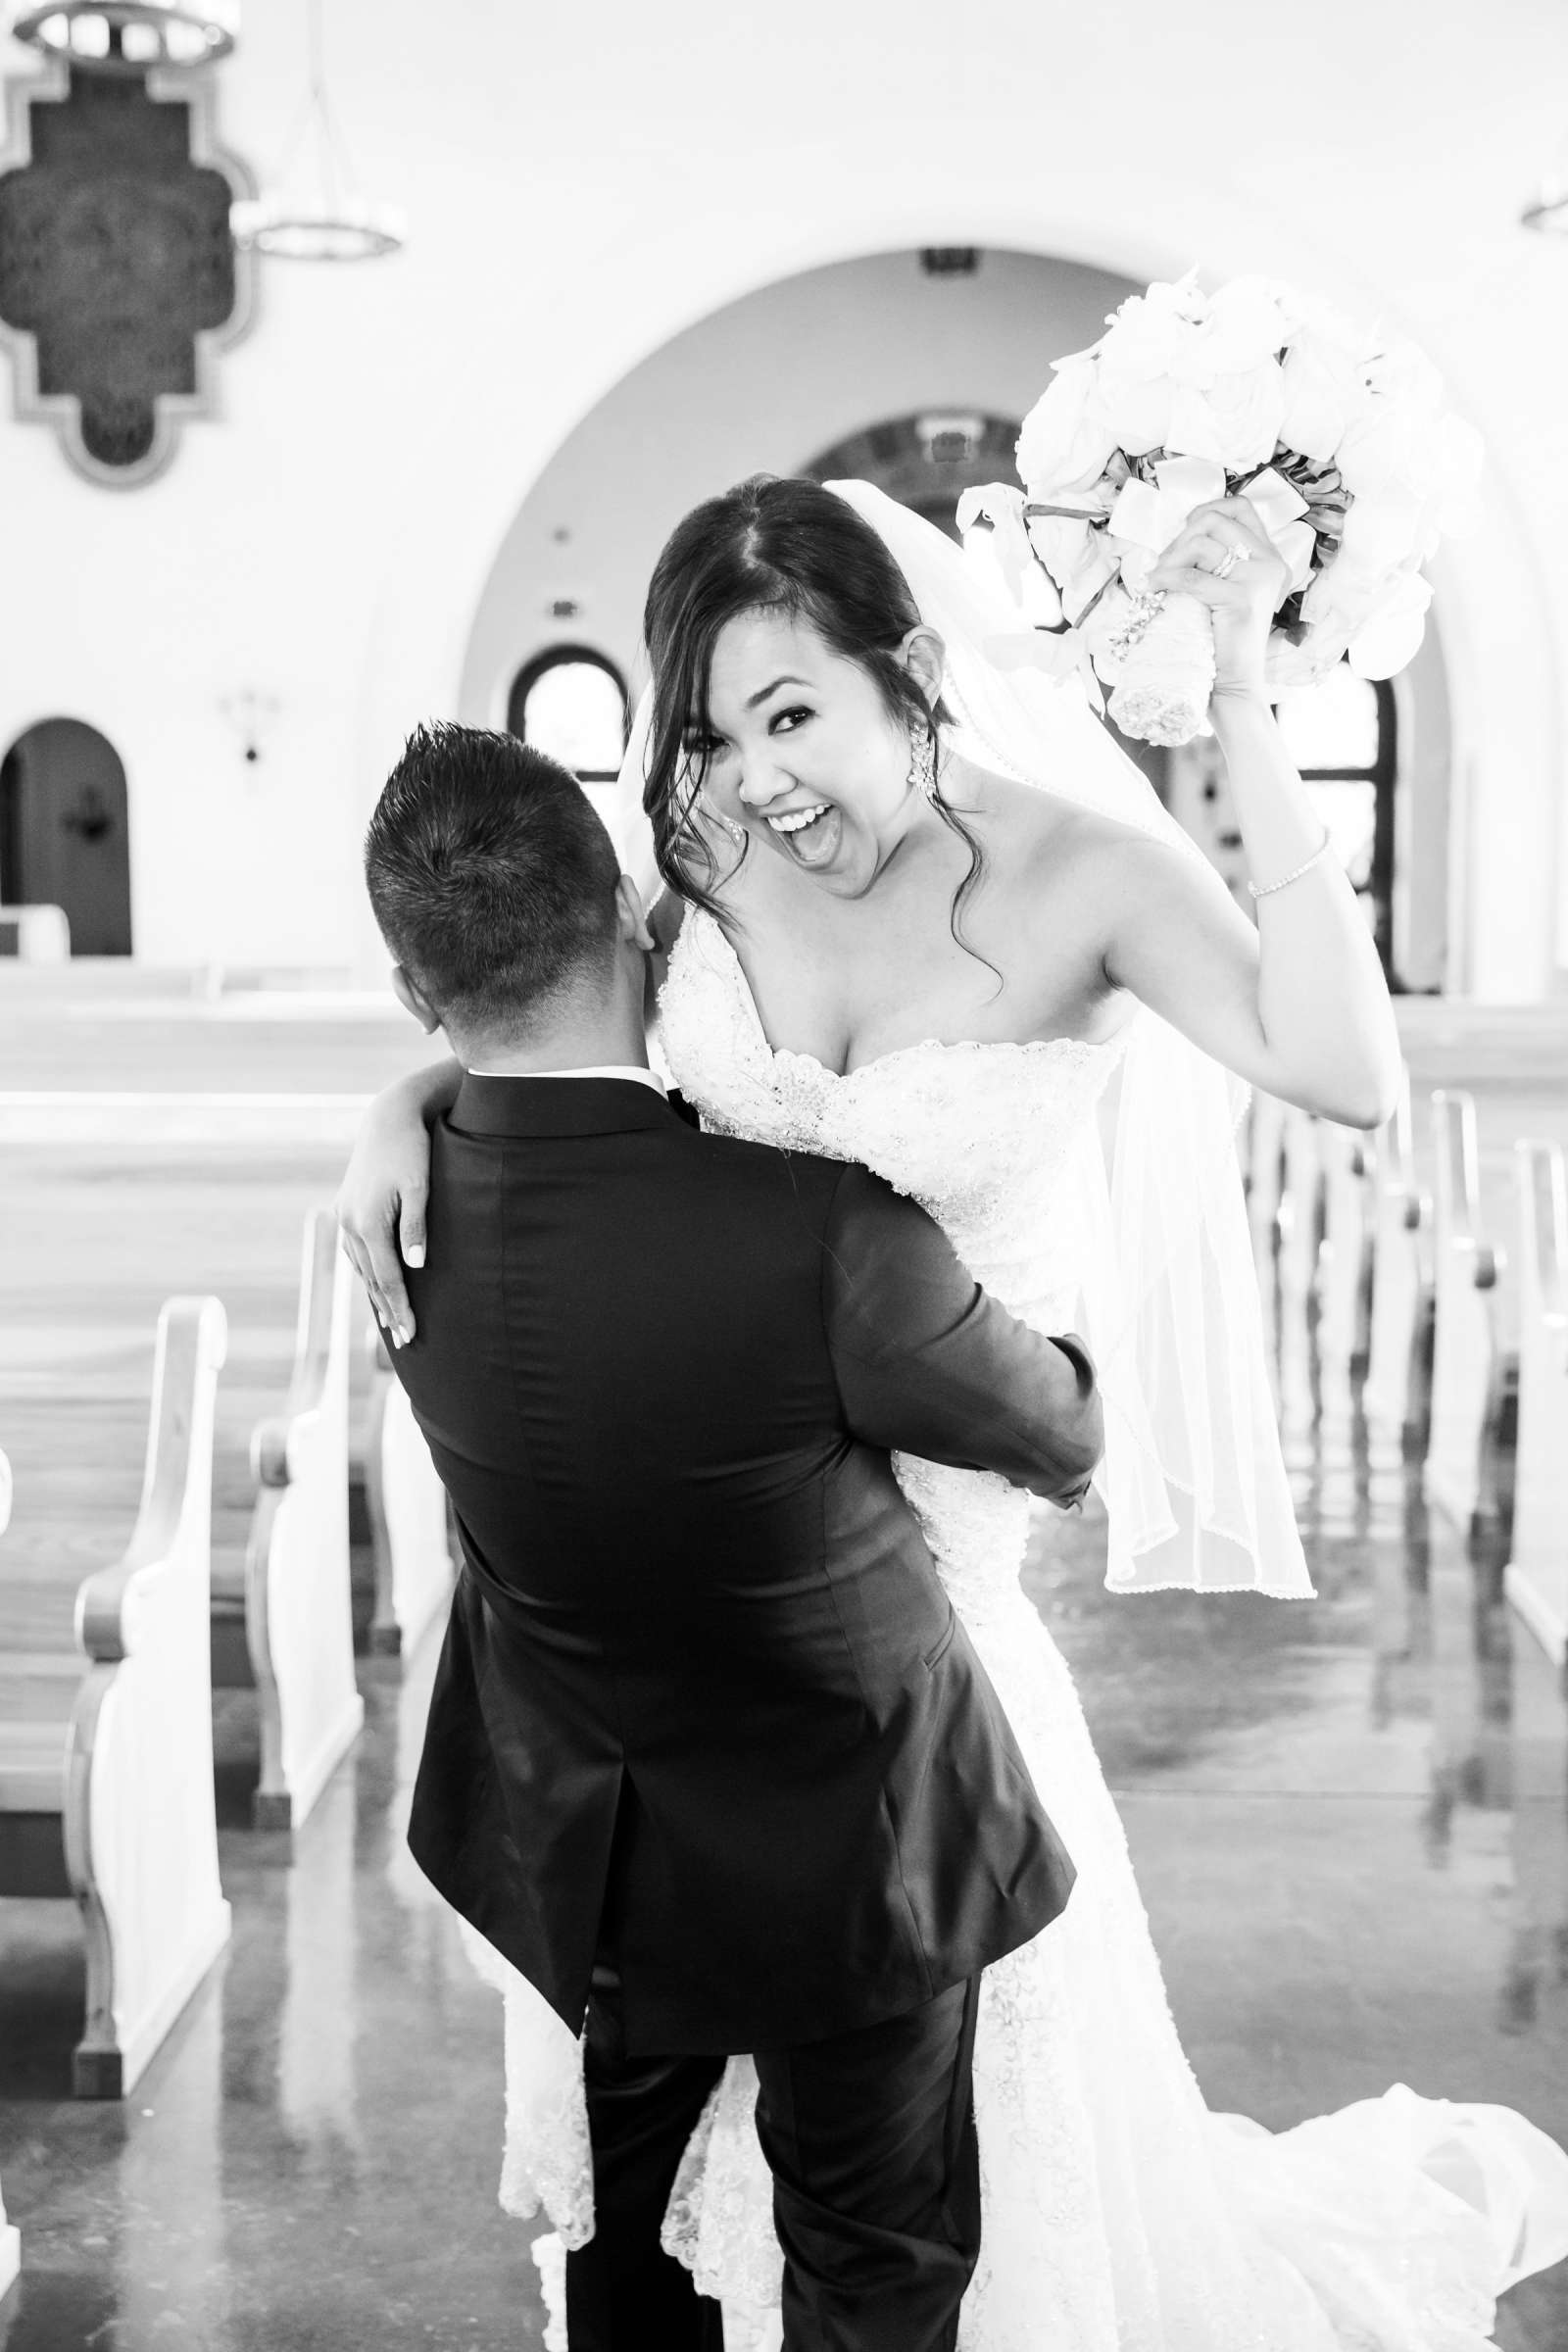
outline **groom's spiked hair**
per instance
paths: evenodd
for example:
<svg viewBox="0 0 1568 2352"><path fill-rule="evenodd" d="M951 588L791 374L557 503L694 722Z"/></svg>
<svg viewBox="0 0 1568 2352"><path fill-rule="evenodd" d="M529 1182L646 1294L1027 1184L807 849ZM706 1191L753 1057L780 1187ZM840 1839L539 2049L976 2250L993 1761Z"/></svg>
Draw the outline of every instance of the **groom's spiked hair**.
<svg viewBox="0 0 1568 2352"><path fill-rule="evenodd" d="M436 721L415 729L380 797L366 837L364 869L375 920L390 951L442 1018L469 1029L531 1025L540 1011L581 982L600 979L613 954L618 862L608 833L578 781L565 768L514 736Z"/></svg>

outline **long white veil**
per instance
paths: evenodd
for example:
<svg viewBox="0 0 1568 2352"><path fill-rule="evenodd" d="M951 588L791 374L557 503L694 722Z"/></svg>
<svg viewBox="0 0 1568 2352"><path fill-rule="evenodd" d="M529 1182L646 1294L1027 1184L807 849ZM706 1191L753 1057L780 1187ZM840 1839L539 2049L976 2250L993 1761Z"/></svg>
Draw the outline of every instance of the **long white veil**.
<svg viewBox="0 0 1568 2352"><path fill-rule="evenodd" d="M1245 1212L1235 1135L1247 1089L1147 1007L1130 1024L1108 1141L1091 1129L1054 1214L1071 1215L1081 1239L1082 1326L1096 1355L1106 1406L1107 1449L1099 1482L1110 1518L1107 1582L1114 1591L1243 1590L1298 1597L1311 1592L1284 1471L1265 1362L1257 1284ZM1090 710L1075 678L1060 682L1026 658L1030 623L1004 587L936 528L866 482L828 483L878 533L902 570L923 620L945 640L952 749L981 767L1100 812L1200 857L1133 762ZM650 896L660 886L643 801L651 701L644 695L610 818L623 867Z"/></svg>

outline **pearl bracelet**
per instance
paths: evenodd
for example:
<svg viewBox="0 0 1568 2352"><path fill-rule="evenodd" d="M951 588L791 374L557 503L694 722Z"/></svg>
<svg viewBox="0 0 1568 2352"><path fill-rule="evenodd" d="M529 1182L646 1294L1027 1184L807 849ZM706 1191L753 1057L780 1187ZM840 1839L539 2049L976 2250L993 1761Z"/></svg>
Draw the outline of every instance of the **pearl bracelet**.
<svg viewBox="0 0 1568 2352"><path fill-rule="evenodd" d="M1250 879L1246 886L1254 902L1285 888L1303 876L1320 861L1330 849L1332 839L1326 826L1323 839L1312 855L1294 870L1278 880L1260 887Z"/></svg>

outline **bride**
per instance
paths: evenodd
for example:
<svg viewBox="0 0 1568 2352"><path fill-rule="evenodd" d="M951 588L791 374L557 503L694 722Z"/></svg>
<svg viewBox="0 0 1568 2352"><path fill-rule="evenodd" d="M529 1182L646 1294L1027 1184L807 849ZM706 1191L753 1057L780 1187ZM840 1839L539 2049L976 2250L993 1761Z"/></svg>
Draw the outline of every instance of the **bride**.
<svg viewBox="0 0 1568 2352"><path fill-rule="evenodd" d="M1234 1148L1239 1078L1348 1125L1375 1126L1392 1107L1399 1060L1392 1010L1365 924L1270 714L1261 670L1283 566L1243 500L1200 509L1152 581L1199 596L1213 615L1217 674L1210 718L1228 764L1258 905L1255 932L1077 694L1030 665L1026 623L941 534L866 486L760 478L695 510L660 557L645 614L653 684L623 773L622 862L666 887L653 925L668 959L658 1000L663 1058L710 1128L871 1166L933 1212L985 1286L1038 1328L1086 1330L1101 1361L1111 1586L1310 1592L1273 1427ZM894 1465L1079 1872L1063 1918L986 1976L974 2061L986 2238L959 2328L966 2352L1477 2352L1503 2287L1568 2253L1568 2157L1509 2111L1420 2099L1404 2088L1280 2134L1206 2110L1174 2030L1123 1835L1062 1659L1018 1584L1029 1503L999 1480L900 1456ZM724 2304L729 2352L776 2346L778 2264L747 2060L733 2060L688 2151L666 2222L666 2244ZM557 2224L542 2269L591 2229L591 2181L571 2046L516 1979L508 1999L509 2154L503 2200ZM421 1250L427 1122L452 1099L449 1071L401 1082L372 1110L339 1202L348 1245L394 1338L412 1330L397 1258Z"/></svg>

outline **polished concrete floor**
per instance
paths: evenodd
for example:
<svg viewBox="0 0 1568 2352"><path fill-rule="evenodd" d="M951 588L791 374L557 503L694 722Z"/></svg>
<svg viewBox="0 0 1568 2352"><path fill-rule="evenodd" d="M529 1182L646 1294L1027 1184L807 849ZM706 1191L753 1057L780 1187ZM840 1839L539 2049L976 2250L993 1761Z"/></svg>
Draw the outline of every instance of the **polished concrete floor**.
<svg viewBox="0 0 1568 2352"><path fill-rule="evenodd" d="M1032 1555L1027 1578L1078 1673L1110 1778L1121 1797L1179 2022L1210 2100L1279 2126L1403 2080L1424 2092L1508 2101L1568 2141L1568 1720L1556 1675L1493 1596L1495 1568L1426 1518L1409 1472L1343 1422L1298 1446L1297 1486L1320 1597L1314 1604L1105 1595L1095 1522L1059 1523ZM469 1974L449 1922L407 1857L401 1836L433 1653L409 1664L366 1661L367 1732L293 1848L245 1830L249 1702L227 1697L220 1723L222 1857L235 1933L225 1959L123 2108L74 2104L64 2095L82 1982L72 1916L63 1906L0 1905L0 2182L24 2237L24 2279L0 2309L4 2352L507 2352L540 2340L527 2229L495 2206L501 2133L499 2004ZM1496 2338L1510 2352L1560 2352L1568 2343L1568 2265L1509 2297Z"/></svg>

